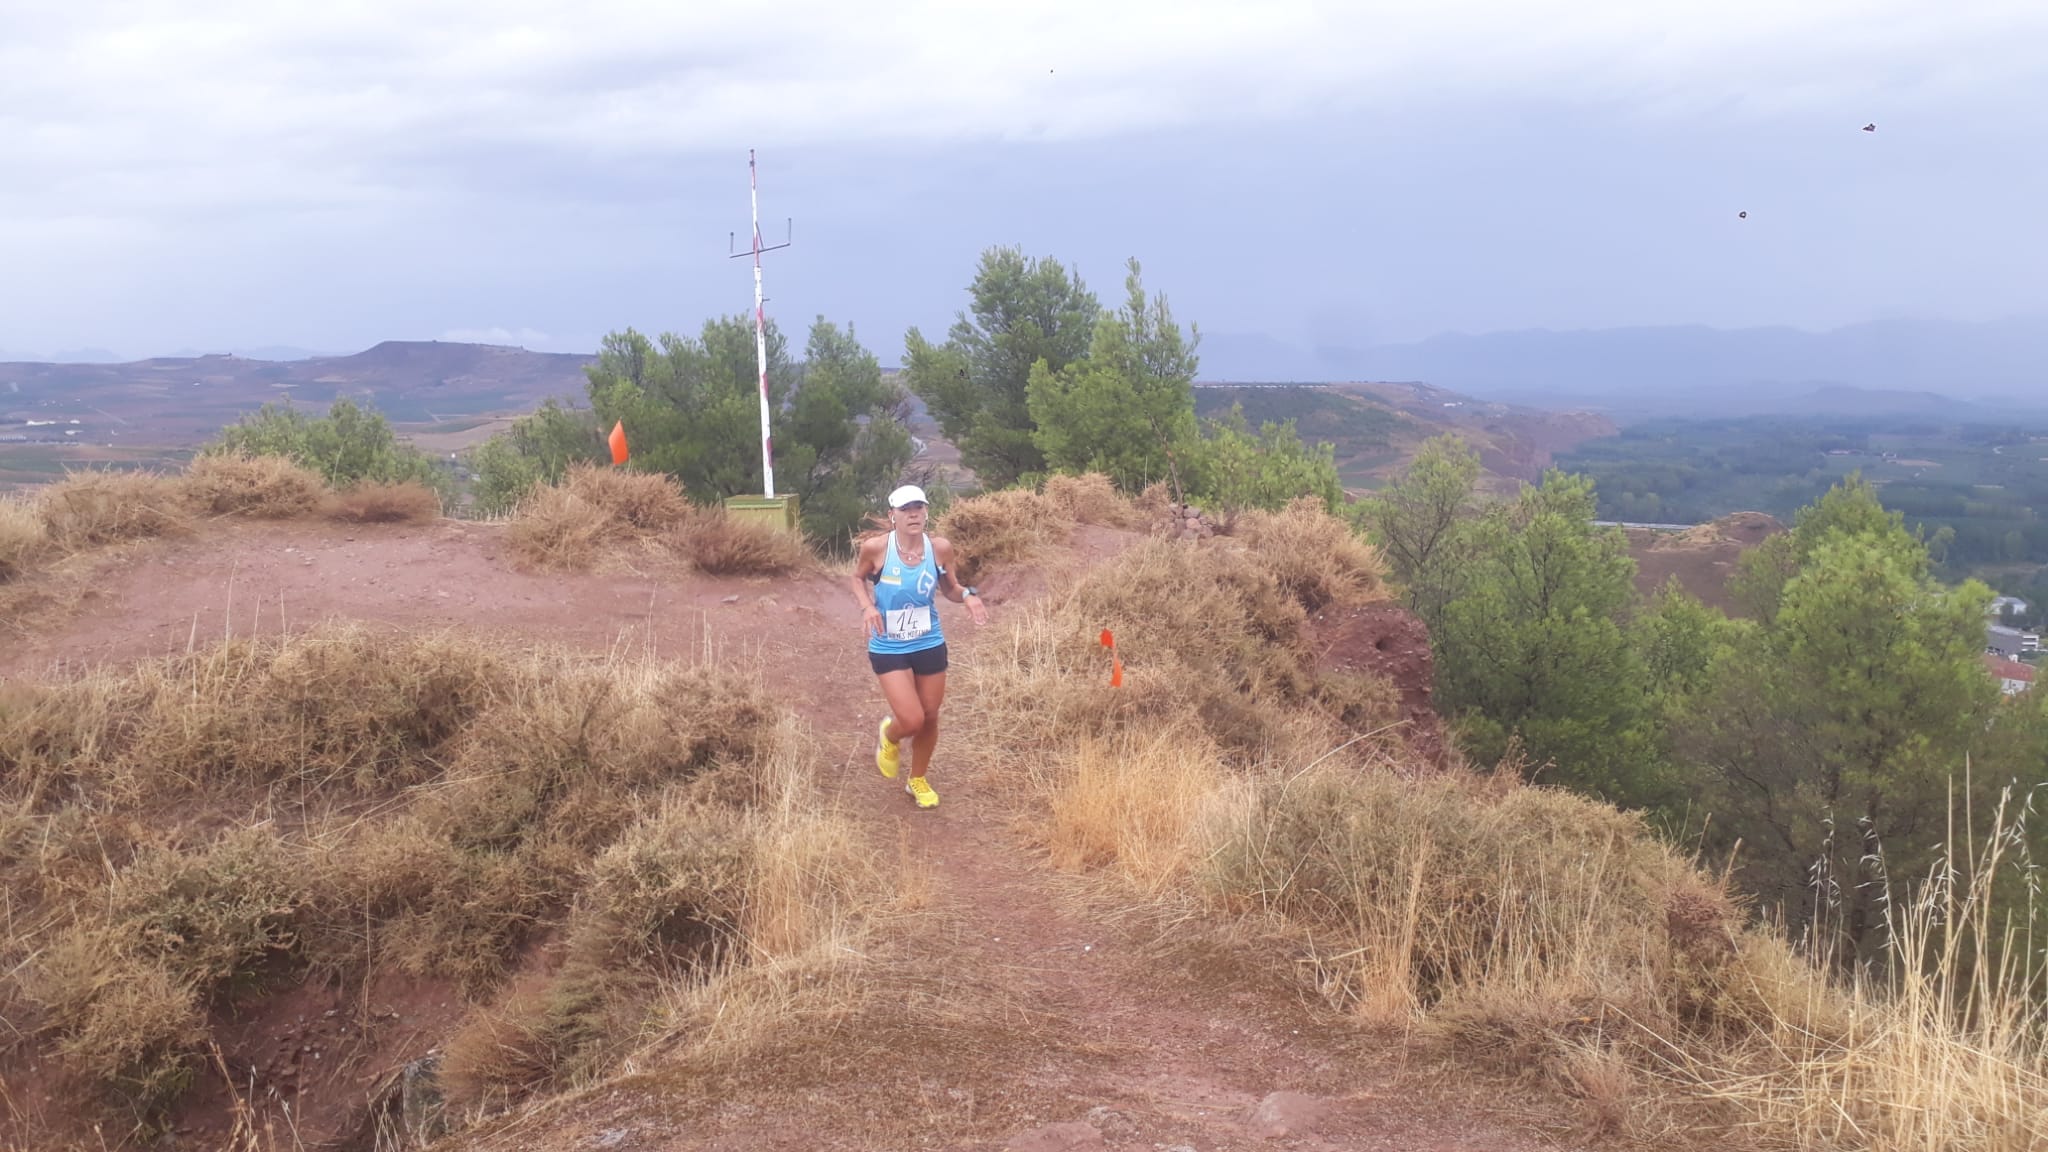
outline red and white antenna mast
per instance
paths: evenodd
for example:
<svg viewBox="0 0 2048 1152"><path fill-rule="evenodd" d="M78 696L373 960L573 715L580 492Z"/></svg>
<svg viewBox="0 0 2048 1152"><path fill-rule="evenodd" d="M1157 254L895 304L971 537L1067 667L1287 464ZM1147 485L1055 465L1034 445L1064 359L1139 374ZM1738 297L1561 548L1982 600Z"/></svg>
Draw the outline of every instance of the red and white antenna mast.
<svg viewBox="0 0 2048 1152"><path fill-rule="evenodd" d="M765 298L763 291L761 254L788 247L793 239L793 221L790 226L790 234L782 245L763 246L759 217L758 180L754 150L749 149L750 199L752 210L752 237L751 254L753 261L761 444L765 497L775 497L772 464L771 411L770 407L765 337ZM746 254L730 252L731 259Z"/></svg>

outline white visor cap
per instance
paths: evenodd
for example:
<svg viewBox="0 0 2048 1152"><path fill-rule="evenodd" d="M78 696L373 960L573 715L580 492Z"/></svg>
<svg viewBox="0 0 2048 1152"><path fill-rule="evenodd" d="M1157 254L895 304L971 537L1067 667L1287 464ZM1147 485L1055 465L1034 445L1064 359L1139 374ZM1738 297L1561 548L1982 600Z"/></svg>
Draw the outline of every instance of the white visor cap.
<svg viewBox="0 0 2048 1152"><path fill-rule="evenodd" d="M904 485L891 492L888 498L888 504L893 509L899 509L911 503L928 503L926 495L922 489L915 485Z"/></svg>

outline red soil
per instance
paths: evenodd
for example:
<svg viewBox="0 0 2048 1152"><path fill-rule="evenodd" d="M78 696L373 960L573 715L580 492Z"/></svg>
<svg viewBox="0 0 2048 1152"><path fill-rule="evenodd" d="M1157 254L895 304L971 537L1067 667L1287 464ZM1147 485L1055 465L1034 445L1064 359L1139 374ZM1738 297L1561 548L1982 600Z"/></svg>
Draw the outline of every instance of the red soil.
<svg viewBox="0 0 2048 1152"><path fill-rule="evenodd" d="M933 777L945 800L937 812L919 812L872 768L873 729L881 707L859 643L860 614L840 575L822 573L786 579L711 579L650 566L568 577L515 571L495 526L447 522L421 527L233 525L138 549L100 579L87 612L0 654L0 678L181 650L196 639L295 630L331 618L405 629L456 627L598 651L627 647L674 655L713 650L744 656L808 722L819 741L828 796L931 886L930 904L907 925L874 975L882 1011L873 1030L796 1045L741 1068L650 1068L455 1143L475 1149L998 1148L1027 1128L1085 1122L1112 1147L1500 1149L1577 1147L1570 1121L1465 1069L1454 1075L1397 1036L1373 1035L1305 1000L1284 971L1250 968L1240 952L1188 938L1144 939L1096 914L1017 836L1009 786L971 747L943 742ZM303 1147L365 1148L365 1114L399 1067L441 1041L465 1006L446 988L386 981L365 990L309 987L277 996L239 1022L223 1021L224 1055L240 1087L295 1100ZM1316 622L1326 665L1394 674L1417 733L1432 733L1426 636L1398 610L1374 607ZM1252 1106L1278 1089L1315 1093L1328 1113L1276 1146L1252 1134ZM225 1127L226 1092L216 1084L194 1099L172 1148L217 1147ZM995 576L984 583L996 619L1044 579ZM47 1081L22 1082L7 1109L60 1119ZM942 616L958 662L973 661L978 637L964 613L947 604ZM1112 553L1131 535L1084 529L1075 543L1087 562Z"/></svg>

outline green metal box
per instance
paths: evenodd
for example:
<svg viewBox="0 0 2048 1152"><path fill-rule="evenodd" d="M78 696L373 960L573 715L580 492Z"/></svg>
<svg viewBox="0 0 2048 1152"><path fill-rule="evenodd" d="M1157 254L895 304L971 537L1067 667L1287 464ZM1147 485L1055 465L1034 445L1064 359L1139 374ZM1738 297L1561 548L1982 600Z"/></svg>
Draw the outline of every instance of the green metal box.
<svg viewBox="0 0 2048 1152"><path fill-rule="evenodd" d="M723 503L728 515L737 518L757 521L778 528L794 532L799 530L800 522L798 499L794 494L770 497L753 495L728 497Z"/></svg>

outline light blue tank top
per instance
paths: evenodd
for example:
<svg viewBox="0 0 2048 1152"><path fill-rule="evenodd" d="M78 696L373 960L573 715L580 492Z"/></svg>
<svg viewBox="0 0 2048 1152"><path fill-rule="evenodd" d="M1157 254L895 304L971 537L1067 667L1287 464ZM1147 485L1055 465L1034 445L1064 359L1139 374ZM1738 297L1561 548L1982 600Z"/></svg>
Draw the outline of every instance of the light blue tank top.
<svg viewBox="0 0 2048 1152"><path fill-rule="evenodd" d="M929 536L925 537L922 559L917 566L904 566L896 547L896 534L891 531L881 569L874 578L875 603L885 619L883 635L869 634L869 652L890 654L912 653L936 647L945 642L935 606L939 571Z"/></svg>

